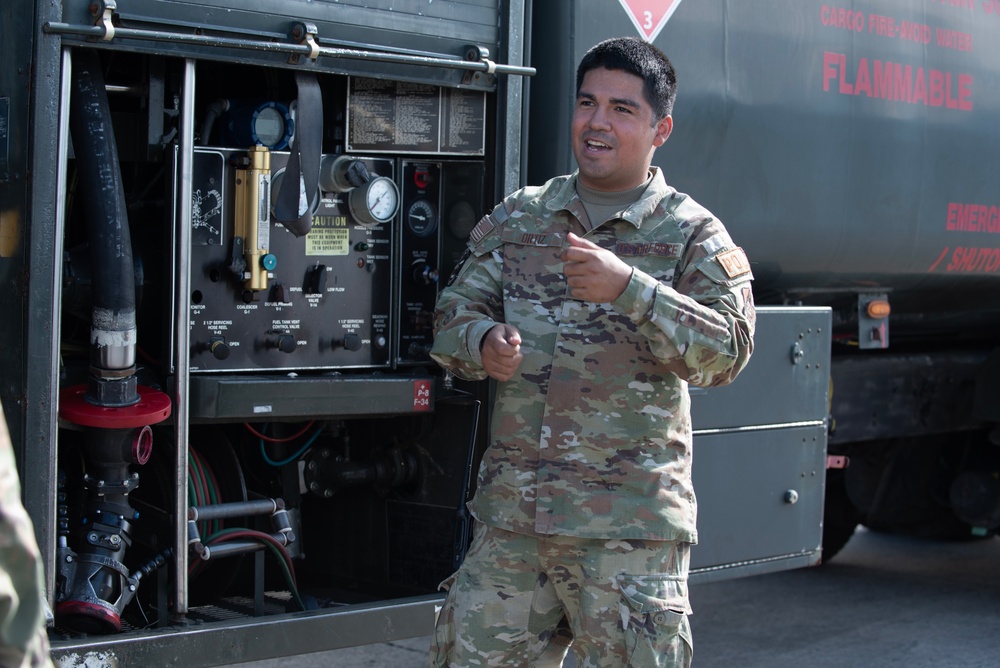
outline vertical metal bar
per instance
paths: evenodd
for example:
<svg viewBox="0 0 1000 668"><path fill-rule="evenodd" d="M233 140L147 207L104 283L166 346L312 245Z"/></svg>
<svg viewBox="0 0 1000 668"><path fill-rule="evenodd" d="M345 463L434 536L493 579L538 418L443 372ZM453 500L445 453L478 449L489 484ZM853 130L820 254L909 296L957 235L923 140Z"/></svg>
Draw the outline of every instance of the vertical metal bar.
<svg viewBox="0 0 1000 668"><path fill-rule="evenodd" d="M47 320L36 329L29 325L29 335L26 344L29 351L38 343L39 349L27 355L30 360L43 358L47 363L36 368L45 368L47 377L44 385L29 378L25 386L27 396L45 390L44 400L33 398L28 404L36 406L37 417L40 421L37 432L44 442L32 444L32 439L26 436L24 489L38 489L38 493L26 494L26 506L33 520L36 536L46 573L46 590L51 605L55 590L57 463L59 366L60 352L62 262L66 213L66 189L68 166L70 92L72 75L72 62L70 49L61 49L58 111L54 130L56 158L52 225L46 224L43 212L36 209L32 215L31 237L33 249L29 261L30 275L41 277L48 273L47 279L29 290L27 319L33 320L36 315ZM34 127L35 147L30 161L50 160L52 155L43 144L51 139L42 139L52 128ZM38 252L46 241L50 243L50 256ZM26 372L30 375L33 364L29 364ZM40 223L49 229L43 233ZM44 330L48 336L37 335ZM25 434L36 433L29 428ZM42 356L41 345L46 347Z"/></svg>
<svg viewBox="0 0 1000 668"><path fill-rule="evenodd" d="M265 549L258 549L254 554L254 616L257 617L263 616L264 612L265 574Z"/></svg>
<svg viewBox="0 0 1000 668"><path fill-rule="evenodd" d="M520 144L520 153L519 170L522 179L527 179L529 156L530 116L531 81L523 81L522 86ZM532 61L532 29L534 25L533 16L533 0L523 0L524 29L521 47L521 61L529 65Z"/></svg>
<svg viewBox="0 0 1000 668"><path fill-rule="evenodd" d="M156 628L165 628L170 625L169 612L169 597L167 592L169 587L169 569L165 568L161 568L157 570L155 585L157 587L156 596L157 619Z"/></svg>
<svg viewBox="0 0 1000 668"><path fill-rule="evenodd" d="M180 149L178 175L179 184L177 208L178 214L175 224L174 329L175 390L173 408L176 458L174 526L175 532L175 567L176 579L174 597L176 614L183 615L188 612L187 572L188 568L187 531L188 504L187 499L188 464L187 455L189 435L189 377L190 253L192 210L192 190L194 145L195 61L186 58L184 73L180 120Z"/></svg>
<svg viewBox="0 0 1000 668"><path fill-rule="evenodd" d="M500 111L504 114L503 122L506 131L500 136L519 137L521 133L522 113L522 96L524 88L523 77L509 76L502 78L498 85L498 91L507 91L501 97L504 105ZM522 66L526 22L524 0L509 0L507 4L507 17L506 24L508 48L506 59L509 65ZM497 194L497 200L520 187L521 171L520 141L504 142L503 163L503 192Z"/></svg>
<svg viewBox="0 0 1000 668"><path fill-rule="evenodd" d="M56 558L56 457L62 245L64 216L55 209L64 199L53 182L57 179L57 161L52 159L66 146L65 140L60 143L60 120L68 114L68 106L60 114L60 90L69 90L69 73L60 78L61 39L43 36L40 27L45 20L61 18L61 3L6 3L3 21L25 13L17 7L33 6L35 23L17 27L5 25L5 45L4 85L17 87L3 92L14 104L7 131L17 132L21 137L10 144L13 173L6 173L5 193L18 193L19 210L3 212L22 216L16 229L21 238L16 258L4 259L7 271L17 266L17 285L7 286L13 294L3 303L16 304L21 314L10 313L2 334L12 350L21 350L21 359L8 358L2 376L6 418L19 467L24 505L32 521L45 572L45 582L50 604L54 593Z"/></svg>

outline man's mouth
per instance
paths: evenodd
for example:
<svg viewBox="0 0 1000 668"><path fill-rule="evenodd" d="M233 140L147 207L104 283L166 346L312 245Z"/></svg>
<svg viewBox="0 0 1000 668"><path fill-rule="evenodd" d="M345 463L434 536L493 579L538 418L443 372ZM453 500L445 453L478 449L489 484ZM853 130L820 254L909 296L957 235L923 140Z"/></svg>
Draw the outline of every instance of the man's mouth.
<svg viewBox="0 0 1000 668"><path fill-rule="evenodd" d="M588 149L595 150L610 150L611 146L603 142L596 140L590 139L585 140L585 145Z"/></svg>

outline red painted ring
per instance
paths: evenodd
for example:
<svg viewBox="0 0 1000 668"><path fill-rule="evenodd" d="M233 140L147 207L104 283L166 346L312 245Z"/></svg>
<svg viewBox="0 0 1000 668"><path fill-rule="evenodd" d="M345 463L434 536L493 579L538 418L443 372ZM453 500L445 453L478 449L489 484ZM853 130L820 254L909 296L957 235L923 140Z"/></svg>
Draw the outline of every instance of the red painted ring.
<svg viewBox="0 0 1000 668"><path fill-rule="evenodd" d="M120 632L122 628L120 616L111 609L91 602L71 600L58 603L55 610L56 617L71 616L80 616L96 620L107 625L109 631Z"/></svg>
<svg viewBox="0 0 1000 668"><path fill-rule="evenodd" d="M138 386L139 402L133 405L124 407L109 407L97 406L87 401L85 397L88 386L84 384L62 389L60 393L59 416L68 421L82 426L109 429L119 429L138 428L158 423L171 415L171 399L163 392L144 386Z"/></svg>

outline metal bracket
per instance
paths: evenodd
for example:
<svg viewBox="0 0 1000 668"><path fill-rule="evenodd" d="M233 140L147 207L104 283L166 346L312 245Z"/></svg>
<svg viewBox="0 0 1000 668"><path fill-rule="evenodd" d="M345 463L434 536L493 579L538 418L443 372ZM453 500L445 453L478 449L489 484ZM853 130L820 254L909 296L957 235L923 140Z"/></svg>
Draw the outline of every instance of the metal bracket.
<svg viewBox="0 0 1000 668"><path fill-rule="evenodd" d="M849 459L847 456L839 455L827 455L826 469L846 469L849 465Z"/></svg>
<svg viewBox="0 0 1000 668"><path fill-rule="evenodd" d="M312 23L300 22L295 25L291 33L291 38L300 44L303 44L309 47L309 52L307 57L313 61L317 60L320 54L320 48L316 40L318 33L318 29L316 25ZM300 59L299 54L292 54L289 59L289 64L298 64Z"/></svg>
<svg viewBox="0 0 1000 668"><path fill-rule="evenodd" d="M101 0L90 5L91 13L95 18L95 25L103 29L103 31L100 39L104 41L110 41L114 39L115 35L115 28L113 24L113 16L117 9L116 0Z"/></svg>
<svg viewBox="0 0 1000 668"><path fill-rule="evenodd" d="M489 59L489 50L484 47L473 45L466 47L465 60L469 62L478 62L485 63L487 67L486 72L478 71L467 71L463 77L463 83L470 84L477 81L484 76L492 79L497 67L496 63Z"/></svg>

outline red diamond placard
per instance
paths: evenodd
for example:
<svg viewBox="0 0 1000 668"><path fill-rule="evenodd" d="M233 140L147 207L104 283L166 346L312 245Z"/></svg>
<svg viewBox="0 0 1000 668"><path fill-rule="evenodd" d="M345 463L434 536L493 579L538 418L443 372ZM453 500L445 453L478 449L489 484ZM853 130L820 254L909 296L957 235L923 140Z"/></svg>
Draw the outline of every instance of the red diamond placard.
<svg viewBox="0 0 1000 668"><path fill-rule="evenodd" d="M652 43L679 5L682 0L619 0L642 37L648 42Z"/></svg>

